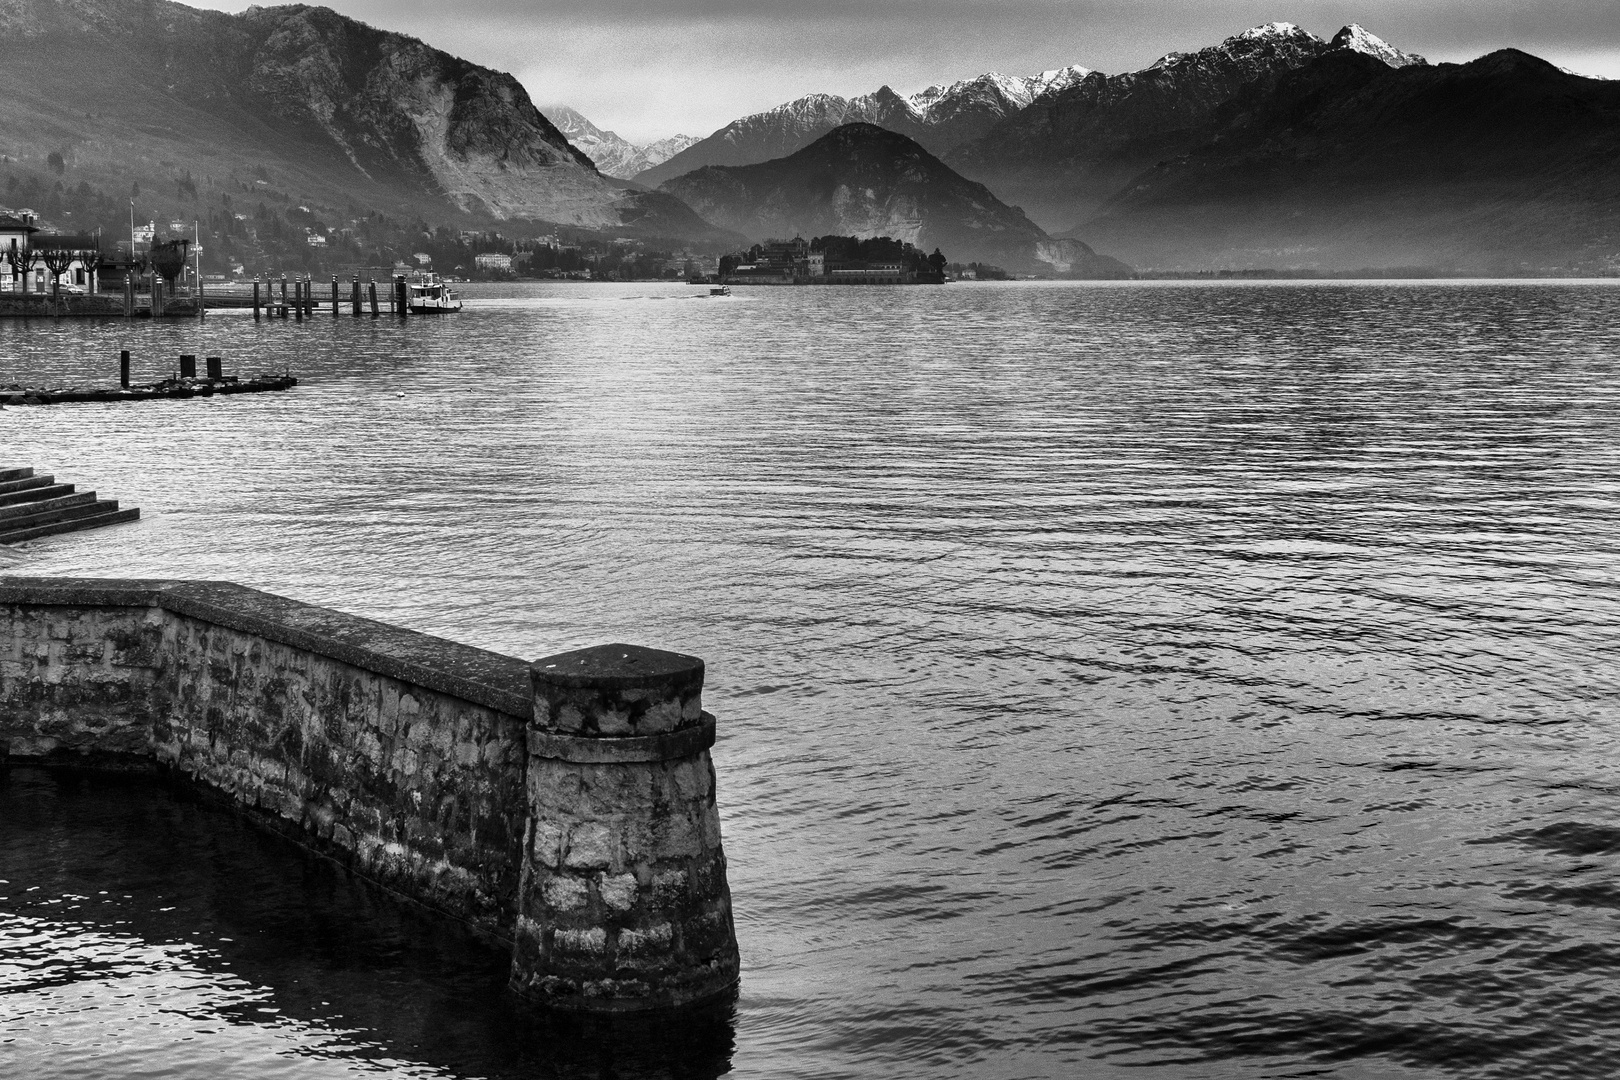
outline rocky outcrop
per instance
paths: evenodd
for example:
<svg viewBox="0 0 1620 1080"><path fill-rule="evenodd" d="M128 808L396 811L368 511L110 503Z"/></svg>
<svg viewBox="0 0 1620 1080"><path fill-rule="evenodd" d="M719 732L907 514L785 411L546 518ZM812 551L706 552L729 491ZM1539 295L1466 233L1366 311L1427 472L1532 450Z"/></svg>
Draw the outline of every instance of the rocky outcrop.
<svg viewBox="0 0 1620 1080"><path fill-rule="evenodd" d="M907 98L887 86L852 99L814 93L764 112L742 118L635 178L650 187L703 166L754 164L792 154L841 125L866 122L908 136L936 155L987 132L996 122L1023 109L1041 95L1063 89L1088 75L1088 70L1077 65L1022 77L992 73L946 85L934 85Z"/></svg>
<svg viewBox="0 0 1620 1080"><path fill-rule="evenodd" d="M0 108L24 158L44 151L25 142L35 132L64 147L80 167L123 166L116 191L152 166L166 184L183 161L198 172L232 166L260 171L268 183L337 205L366 204L442 217L446 210L485 220L530 219L583 228L717 239L720 234L676 202L613 184L538 110L516 78L457 58L412 38L378 30L323 8L300 5L250 8L239 16L205 12L162 0L0 0L0 28L28 45L0 71ZM86 100L87 84L110 90L94 95L96 110L64 132L58 102Z"/></svg>
<svg viewBox="0 0 1620 1080"><path fill-rule="evenodd" d="M1091 277L1125 277L1130 269L1073 241L1054 241L1020 211L1002 203L983 186L960 177L912 139L869 123L843 125L797 153L770 162L734 167L709 166L667 182L662 189L681 198L708 219L755 239L817 235L890 236L929 251L938 246L951 261L995 263L1015 272Z"/></svg>

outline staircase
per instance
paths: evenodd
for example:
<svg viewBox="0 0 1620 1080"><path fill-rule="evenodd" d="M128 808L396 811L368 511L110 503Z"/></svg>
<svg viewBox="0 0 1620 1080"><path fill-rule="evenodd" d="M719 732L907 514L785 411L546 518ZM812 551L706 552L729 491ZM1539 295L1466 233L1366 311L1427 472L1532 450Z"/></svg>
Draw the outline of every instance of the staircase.
<svg viewBox="0 0 1620 1080"><path fill-rule="evenodd" d="M0 544L17 543L55 534L94 528L137 520L140 513L138 508L119 510L117 500L98 500L94 492L76 493L73 484L57 484L53 476L35 476L33 468L0 468Z"/></svg>

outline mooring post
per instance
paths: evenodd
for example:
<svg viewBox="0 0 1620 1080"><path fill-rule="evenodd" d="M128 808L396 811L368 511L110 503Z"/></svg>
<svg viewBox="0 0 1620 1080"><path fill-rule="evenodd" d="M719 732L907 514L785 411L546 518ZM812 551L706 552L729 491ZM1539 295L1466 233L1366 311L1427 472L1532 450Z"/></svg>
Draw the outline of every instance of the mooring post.
<svg viewBox="0 0 1620 1080"><path fill-rule="evenodd" d="M135 311L135 287L132 273L126 271L124 286L124 314L126 318L133 318Z"/></svg>
<svg viewBox="0 0 1620 1080"><path fill-rule="evenodd" d="M129 350L122 350L120 354L120 384L122 389L128 389L130 384L130 354Z"/></svg>
<svg viewBox="0 0 1620 1080"><path fill-rule="evenodd" d="M379 305L377 289L375 279L368 281L368 291L370 314L373 319L379 318Z"/></svg>
<svg viewBox="0 0 1620 1080"><path fill-rule="evenodd" d="M340 303L338 283L338 278L334 275L331 279L331 297L332 313L335 318L340 315Z"/></svg>
<svg viewBox="0 0 1620 1080"><path fill-rule="evenodd" d="M206 357L206 364L207 378L212 381L219 381L223 379L222 364L222 358L216 356Z"/></svg>
<svg viewBox="0 0 1620 1080"><path fill-rule="evenodd" d="M289 315L288 284L286 276L283 275L280 282L281 290L281 305L280 312L281 318L286 319Z"/></svg>
<svg viewBox="0 0 1620 1080"><path fill-rule="evenodd" d="M351 279L351 288L352 316L356 318L360 317L362 313L362 303L360 283L357 276Z"/></svg>
<svg viewBox="0 0 1620 1080"><path fill-rule="evenodd" d="M722 993L736 983L739 966L710 754L716 721L700 708L704 664L694 657L627 645L608 645L541 659L531 667L536 702L528 732L527 794L528 810L511 981L514 990L555 1007L587 1011L622 1012L686 1005Z"/></svg>
<svg viewBox="0 0 1620 1080"><path fill-rule="evenodd" d="M255 321L259 321L260 317L260 282L256 277L253 283L253 317Z"/></svg>
<svg viewBox="0 0 1620 1080"><path fill-rule="evenodd" d="M294 299L295 321L301 324L304 318L304 298L303 294L304 282L300 280L294 280Z"/></svg>
<svg viewBox="0 0 1620 1080"><path fill-rule="evenodd" d="M193 354L181 354L179 358L180 368L180 378L185 379L194 379L196 376L196 356Z"/></svg>

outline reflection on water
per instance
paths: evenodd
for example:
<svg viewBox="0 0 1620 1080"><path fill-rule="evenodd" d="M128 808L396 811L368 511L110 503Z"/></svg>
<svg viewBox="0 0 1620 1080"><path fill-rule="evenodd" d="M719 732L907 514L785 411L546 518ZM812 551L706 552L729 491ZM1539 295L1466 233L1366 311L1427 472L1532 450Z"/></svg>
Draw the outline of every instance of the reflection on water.
<svg viewBox="0 0 1620 1080"><path fill-rule="evenodd" d="M144 510L141 524L31 544L12 555L20 572L223 577L524 656L623 638L704 655L722 739L714 751L745 973L737 1009L680 1050L599 1032L556 1035L510 1020L502 957L421 929L365 890L245 833L224 863L209 848L232 828L167 792L118 788L44 796L48 781L14 772L4 797L57 808L4 831L1 977L63 983L6 995L0 1037L71 1029L79 1076L94 1074L136 1032L181 1036L251 1078L358 1066L454 1075L630 1075L687 1061L674 1075L827 1076L1608 1076L1614 1066L1620 801L1613 746L1620 709L1620 287L1543 284L955 286L940 289L756 290L713 301L681 286L558 286L484 290L458 318L270 324L221 315L204 326L0 325L0 383L23 371L65 382L112 370L123 346L155 376L170 353L223 354L237 371L290 367L307 382L289 394L134 406L76 406L0 412L0 458L44 466ZM143 886L117 924L77 912L125 870L94 820L159 817L141 836ZM211 943L187 935L225 919L205 879L225 864L264 895ZM376 942L315 948L311 920L348 926L363 908ZM217 1076L218 1067L174 1053L168 1076Z"/></svg>
<svg viewBox="0 0 1620 1080"><path fill-rule="evenodd" d="M0 887L0 986L9 1074L31 1078L141 1075L337 1077L372 1071L398 1077L718 1076L726 1071L731 1050L730 1002L675 1023L569 1018L526 1010L505 992L510 956L251 826L227 809L146 781L0 769L0 865L16 877Z"/></svg>

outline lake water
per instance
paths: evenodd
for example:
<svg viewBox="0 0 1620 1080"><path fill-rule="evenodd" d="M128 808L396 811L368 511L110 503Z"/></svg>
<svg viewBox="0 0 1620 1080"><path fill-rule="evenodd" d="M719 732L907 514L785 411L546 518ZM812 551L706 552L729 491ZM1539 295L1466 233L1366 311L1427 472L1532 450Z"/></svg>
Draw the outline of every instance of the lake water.
<svg viewBox="0 0 1620 1080"><path fill-rule="evenodd" d="M182 352L224 355L228 373L289 368L305 382L286 394L128 406L82 405L0 411L0 461L28 464L143 509L140 523L0 551L0 572L224 578L524 657L622 639L705 656L723 823L744 971L736 1003L671 1027L575 1025L525 1013L502 994L506 961L186 794L143 784L12 769L0 790L0 1073L33 1077L621 1076L1254 1078L1609 1077L1620 1065L1620 283L1164 284L746 290L715 300L682 285L485 287L455 318L264 323L227 313L198 325L0 324L0 382L109 382L121 347L154 379Z"/></svg>

